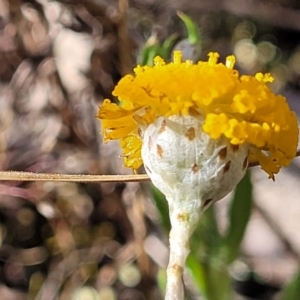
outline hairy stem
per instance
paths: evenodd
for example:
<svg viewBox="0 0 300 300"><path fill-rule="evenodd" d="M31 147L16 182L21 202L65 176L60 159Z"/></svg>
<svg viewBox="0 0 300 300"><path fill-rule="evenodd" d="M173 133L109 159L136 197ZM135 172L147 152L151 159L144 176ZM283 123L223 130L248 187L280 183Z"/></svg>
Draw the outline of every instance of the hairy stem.
<svg viewBox="0 0 300 300"><path fill-rule="evenodd" d="M170 253L169 262L167 270L167 284L165 300L180 300L184 299L184 287L182 278L184 270L185 264L189 251L188 244L181 250L179 244L184 240L188 243L188 239L186 239L186 236L181 238L177 235L175 239L170 236ZM172 236L172 231L171 234Z"/></svg>
<svg viewBox="0 0 300 300"><path fill-rule="evenodd" d="M184 300L184 293L183 274L187 257L190 251L189 239L200 217L200 210L193 210L193 205L182 206L181 202L178 208L177 206L169 203L170 211L170 219L172 228L170 234L169 240L170 244L170 251L169 262L167 270L167 284L166 291L165 300Z"/></svg>

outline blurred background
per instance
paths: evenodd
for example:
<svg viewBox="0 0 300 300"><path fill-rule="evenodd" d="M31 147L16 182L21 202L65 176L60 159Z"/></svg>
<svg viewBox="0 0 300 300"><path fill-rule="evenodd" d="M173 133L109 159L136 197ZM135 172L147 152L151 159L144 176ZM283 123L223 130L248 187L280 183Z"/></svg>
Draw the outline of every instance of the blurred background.
<svg viewBox="0 0 300 300"><path fill-rule="evenodd" d="M300 115L300 4L298 0L208 0L190 1L168 0L59 0L0 0L0 169L39 172L78 174L130 174L131 170L123 168L118 143L102 144L99 121L95 119L97 108L105 97L111 98L112 88L124 74L130 73L137 61L145 63L144 51L169 39L168 49L179 48L188 54L191 48L195 59L205 59L209 51L219 51L222 61L229 54L236 54L237 67L241 73L271 72L276 79L272 86L273 91L286 95L292 108ZM90 184L39 182L0 182L0 298L6 300L50 300L54 299L67 300L162 299L165 277L164 270L168 257L168 223L163 198L147 183L130 183ZM273 183L259 167L251 168L252 188L251 218L248 224L238 257L229 267L233 279L236 299L281 299L283 290L298 272L300 255L300 159L295 159L291 167L280 172ZM228 227L228 206L233 196L229 196L214 207L219 234L224 233ZM177 15L178 9L191 17L200 32L196 46L186 41L187 28ZM196 295L192 275L187 280L188 299L201 299ZM242 199L238 204L243 207Z"/></svg>

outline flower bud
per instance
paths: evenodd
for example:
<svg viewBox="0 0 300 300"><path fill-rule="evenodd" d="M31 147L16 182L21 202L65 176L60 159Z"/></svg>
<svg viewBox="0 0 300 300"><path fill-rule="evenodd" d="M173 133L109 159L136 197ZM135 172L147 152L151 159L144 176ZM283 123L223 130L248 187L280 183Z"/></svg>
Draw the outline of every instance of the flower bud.
<svg viewBox="0 0 300 300"><path fill-rule="evenodd" d="M172 201L182 203L189 201L193 208L201 211L205 209L214 202L220 199L234 189L237 184L243 177L248 166L249 144L233 145L224 136L214 140L202 130L203 121L203 117L175 115L168 117L159 117L145 129L144 133L142 151L142 157L146 171L155 186L165 194L169 202Z"/></svg>

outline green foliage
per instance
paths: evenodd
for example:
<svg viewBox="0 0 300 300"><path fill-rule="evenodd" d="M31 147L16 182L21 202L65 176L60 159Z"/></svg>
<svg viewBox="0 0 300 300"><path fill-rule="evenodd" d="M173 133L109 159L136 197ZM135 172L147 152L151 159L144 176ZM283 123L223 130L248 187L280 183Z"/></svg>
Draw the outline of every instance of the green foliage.
<svg viewBox="0 0 300 300"><path fill-rule="evenodd" d="M166 200L164 195L155 187L152 184L151 186L151 190L153 198L154 201L160 215L162 224L164 229L168 232L170 231L171 227L169 216L169 213L168 204Z"/></svg>
<svg viewBox="0 0 300 300"><path fill-rule="evenodd" d="M248 171L237 187L233 198L231 202L229 213L229 227L226 234L224 238L223 246L225 250L227 263L233 262L237 257L239 253L240 245L244 235L246 227L248 223L250 217L252 205L252 186L250 178L250 174Z"/></svg>
<svg viewBox="0 0 300 300"><path fill-rule="evenodd" d="M199 261L195 254L192 251L188 257L186 264L192 275L194 281L199 290L199 292L201 292L205 295L209 294L208 293L208 285L205 267L204 264L199 263Z"/></svg>
<svg viewBox="0 0 300 300"><path fill-rule="evenodd" d="M188 35L188 41L193 45L198 44L196 43L200 42L200 36L198 28L194 21L187 15L179 11L178 10L177 14L179 18L183 21L186 27Z"/></svg>
<svg viewBox="0 0 300 300"><path fill-rule="evenodd" d="M142 65L153 65L153 59L157 56L159 56L166 60L168 60L174 47L176 48L179 44L179 49L184 52L184 49L181 49L181 42L184 42L185 40L180 41L175 46L175 43L178 37L175 33L169 37L161 44L157 39L156 35L151 35L141 50L138 56L138 63ZM187 30L188 35L187 40L189 44L189 48L195 49L196 54L201 52L201 42L199 33L198 28L195 22L187 15L181 12L177 12L178 16L183 22ZM187 47L186 43L184 43L184 47ZM189 58L192 59L192 57Z"/></svg>
<svg viewBox="0 0 300 300"><path fill-rule="evenodd" d="M138 56L138 63L142 65L153 65L153 59L158 55L167 60L170 57L171 51L174 45L177 35L172 35L164 41L161 46L156 37L157 36L150 36L150 37L144 46L141 50L140 54Z"/></svg>
<svg viewBox="0 0 300 300"><path fill-rule="evenodd" d="M300 296L300 267L297 273L294 277L292 281L287 285L283 291L282 298L280 299L285 300L298 300Z"/></svg>

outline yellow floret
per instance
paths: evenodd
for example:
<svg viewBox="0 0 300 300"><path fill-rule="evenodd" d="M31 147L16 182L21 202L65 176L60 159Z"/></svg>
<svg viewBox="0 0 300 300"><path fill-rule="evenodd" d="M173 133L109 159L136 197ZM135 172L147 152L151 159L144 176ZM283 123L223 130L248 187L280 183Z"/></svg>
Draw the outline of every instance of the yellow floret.
<svg viewBox="0 0 300 300"><path fill-rule="evenodd" d="M154 58L154 67L144 66L137 66L134 70L135 75L127 75L120 80L112 93L120 100L120 107L106 99L99 109L98 117L102 122L102 132L105 140L120 139L123 152L125 166L136 169L142 164L141 153L142 138L138 134L139 127L146 127L160 116L187 115L195 112L204 119L203 131L215 139L225 136L232 144L237 145L247 143L251 144L251 157L258 161L271 178L279 171L280 167L289 165L295 155L298 139L298 128L296 114L291 111L284 97L273 93L266 84L274 80L270 74L258 73L254 76L239 76L238 71L234 70L235 56L228 56L225 64L218 62L219 53L210 53L208 61L201 61L194 65L191 61L182 61L181 52L175 50L173 62L167 63L160 57Z"/></svg>

